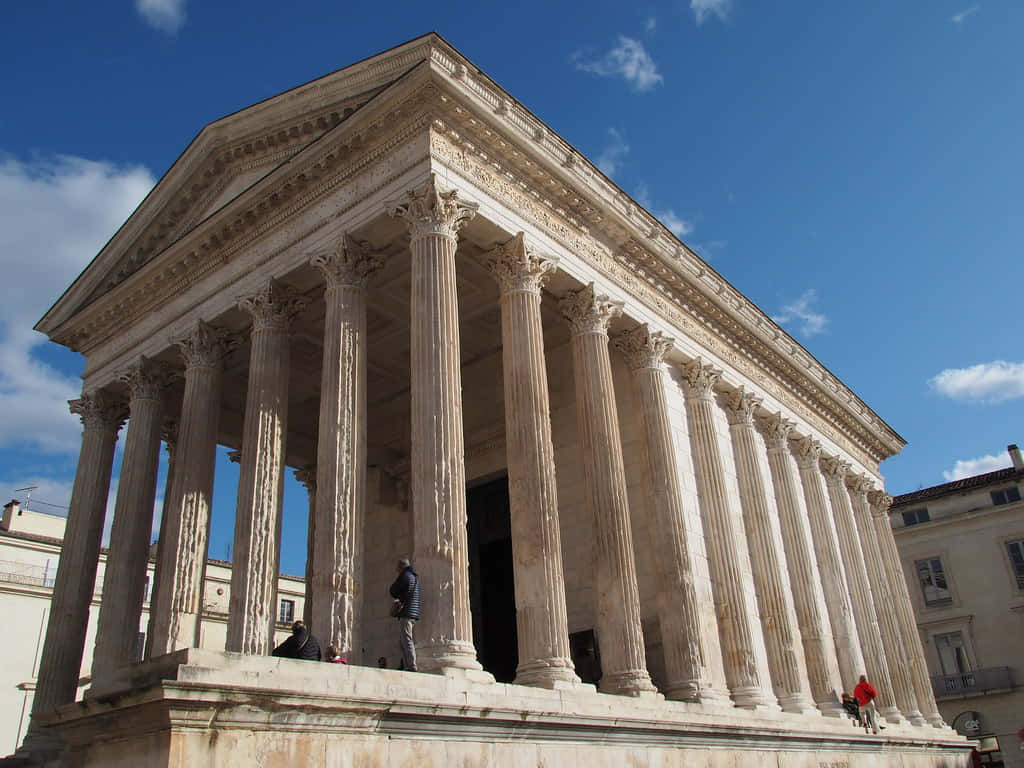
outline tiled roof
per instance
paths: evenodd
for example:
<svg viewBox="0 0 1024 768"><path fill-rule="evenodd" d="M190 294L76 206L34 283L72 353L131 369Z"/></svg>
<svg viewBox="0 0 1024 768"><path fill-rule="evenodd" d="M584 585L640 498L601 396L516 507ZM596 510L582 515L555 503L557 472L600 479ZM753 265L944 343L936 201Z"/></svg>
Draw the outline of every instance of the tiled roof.
<svg viewBox="0 0 1024 768"><path fill-rule="evenodd" d="M1024 470L1018 470L1012 467L1003 469L950 482L894 497L890 510L918 503L926 500L943 496L1016 480L1024 474Z"/></svg>

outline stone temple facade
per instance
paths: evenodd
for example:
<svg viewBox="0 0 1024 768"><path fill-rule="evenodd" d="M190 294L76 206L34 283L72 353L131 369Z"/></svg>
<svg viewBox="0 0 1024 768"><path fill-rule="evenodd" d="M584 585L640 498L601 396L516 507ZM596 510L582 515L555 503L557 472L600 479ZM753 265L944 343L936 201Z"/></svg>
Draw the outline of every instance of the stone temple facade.
<svg viewBox="0 0 1024 768"><path fill-rule="evenodd" d="M936 709L891 534L879 462L902 449L903 440L813 357L578 153L438 36L431 33L206 126L128 221L37 326L87 359L82 396L70 404L84 424L81 452L23 761L88 766L736 766L964 766L970 745L944 724ZM306 617L321 640L336 642L353 663L347 667L270 658L285 470L297 470L310 492ZM240 465L227 641L224 652L196 649L216 446L233 448ZM376 669L377 655L395 656L397 637L385 590L400 556L411 555L423 585L425 615L415 628L421 673ZM92 684L82 702L74 700L116 439L129 416L103 593L96 638ZM144 662L133 664L161 440L172 452ZM866 735L841 714L838 697L864 673L876 684L885 731Z"/></svg>

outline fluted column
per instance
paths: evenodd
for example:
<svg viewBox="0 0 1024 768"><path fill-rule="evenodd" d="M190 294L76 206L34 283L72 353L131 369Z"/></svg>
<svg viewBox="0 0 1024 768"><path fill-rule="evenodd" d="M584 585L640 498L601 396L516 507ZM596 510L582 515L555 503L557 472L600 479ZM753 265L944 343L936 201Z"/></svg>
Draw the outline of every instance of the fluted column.
<svg viewBox="0 0 1024 768"><path fill-rule="evenodd" d="M417 660L420 671L436 672L446 668L480 669L473 643L469 597L467 523L460 349L455 257L458 231L474 216L477 206L460 201L457 191L442 192L433 173L425 183L388 206L389 213L407 223L411 238L411 404L412 426L411 467L415 565L421 581L425 609L416 629Z"/></svg>
<svg viewBox="0 0 1024 768"><path fill-rule="evenodd" d="M68 513L65 534L58 564L32 708L33 715L73 702L76 696L97 569L117 434L124 421L125 409L121 401L102 391L84 393L80 399L69 401L71 412L80 416L83 426L82 440ZM24 744L28 749L39 730L34 721Z"/></svg>
<svg viewBox="0 0 1024 768"><path fill-rule="evenodd" d="M200 322L177 344L185 364L185 386L172 479L163 522L152 598L149 648L151 657L169 653L181 648L198 647L205 567L206 562L221 402L222 359L225 349L226 332Z"/></svg>
<svg viewBox="0 0 1024 768"><path fill-rule="evenodd" d="M304 573L304 591L303 620L307 627L312 627L313 577L313 562L316 537L316 468L313 464L294 471L295 479L304 486L307 492L308 505L307 528L307 554Z"/></svg>
<svg viewBox="0 0 1024 768"><path fill-rule="evenodd" d="M867 572L867 567L860 541L856 532L850 498L845 486L845 479L850 470L850 464L835 457L822 457L821 464L825 478L840 545L840 552L845 567L854 615L868 678L878 691L877 706L880 714L889 721L900 721L900 714L895 705L893 685L881 640L879 625Z"/></svg>
<svg viewBox="0 0 1024 768"><path fill-rule="evenodd" d="M167 452L166 472L159 528L156 541L157 549L153 574L153 582L150 589L151 601L147 626L143 658L148 659L155 655L160 655L159 650L154 654L153 640L158 617L153 610L160 590L161 577L163 569L161 565L165 551L162 545L169 538L167 529L171 519L168 511L175 475L175 457L178 434L178 420L165 416L161 430L161 437Z"/></svg>
<svg viewBox="0 0 1024 768"><path fill-rule="evenodd" d="M499 284L501 296L505 418L519 663L515 683L545 687L580 682L573 669L569 648L553 447L541 311L541 289L549 274L556 270L557 260L537 253L527 246L522 233L484 256L485 262Z"/></svg>
<svg viewBox="0 0 1024 768"><path fill-rule="evenodd" d="M737 542L740 533L735 527L728 501L717 433L714 422L714 389L720 374L698 358L684 368L685 398L698 495L704 527L720 639L724 658L727 683L735 706L750 708L771 704L766 695L756 661L752 620L744 594Z"/></svg>
<svg viewBox="0 0 1024 768"><path fill-rule="evenodd" d="M647 671L624 466L608 345L608 323L622 312L622 304L596 294L592 284L563 298L559 306L571 325L578 428L583 457L585 499L592 521L594 537L594 588L597 598L596 626L602 663L601 692L626 695L646 695L656 692Z"/></svg>
<svg viewBox="0 0 1024 768"><path fill-rule="evenodd" d="M798 491L791 467L788 439L794 424L777 414L761 420L761 426L766 438L767 452L786 560L811 692L816 705L823 714L834 717L843 716L839 693L843 690L821 580L811 547L809 526L798 499Z"/></svg>
<svg viewBox="0 0 1024 768"><path fill-rule="evenodd" d="M927 723L937 728L947 727L937 708L925 660L924 653L898 551L895 542L888 513L893 497L882 491L873 491L867 496L871 505L877 539L880 548L881 560L884 565L893 600L892 604L900 636L899 640L907 656L909 676L920 711Z"/></svg>
<svg viewBox="0 0 1024 768"><path fill-rule="evenodd" d="M761 400L740 388L729 392L724 398L729 421L744 523L760 611L760 618L774 691L784 711L801 713L816 712L807 695L809 686L793 602L786 586L784 553L776 547L771 521L779 513L770 503L758 458L757 437L754 426L754 413Z"/></svg>
<svg viewBox="0 0 1024 768"><path fill-rule="evenodd" d="M854 521L865 560L867 574L880 631L882 647L893 688L892 692L895 703L902 715L914 725L924 725L925 721L920 712L910 679L908 660L905 647L901 640L894 608L895 598L889 585L872 521L867 494L873 488L869 477L848 475L847 484L852 503Z"/></svg>
<svg viewBox="0 0 1024 768"><path fill-rule="evenodd" d="M865 671L864 659L856 626L835 524L823 487L823 479L820 467L821 445L814 438L804 437L796 441L795 449L819 572L825 597L842 684L845 690L852 689Z"/></svg>
<svg viewBox="0 0 1024 768"><path fill-rule="evenodd" d="M306 303L276 282L270 280L258 293L239 302L239 307L252 316L250 363L241 452L240 472L234 535L230 609L225 650L253 654L267 654L271 649L275 618L288 409L289 352L289 328L291 317Z"/></svg>
<svg viewBox="0 0 1024 768"><path fill-rule="evenodd" d="M103 584L103 595L97 625L96 643L92 667L93 680L101 682L111 676L119 667L136 661L137 637L140 623L152 529L161 436L162 396L167 376L159 364L142 357L121 377L130 389L129 419Z"/></svg>
<svg viewBox="0 0 1024 768"><path fill-rule="evenodd" d="M647 544L650 548L658 585L658 612L666 670L666 679L662 689L667 698L691 701L728 701L728 692L714 686L707 669L707 654L700 631L700 610L685 524L678 466L671 431L665 388L664 357L674 341L644 324L618 337L612 342L623 354L632 373L633 388L639 407L638 414L644 440L645 486L651 512Z"/></svg>
<svg viewBox="0 0 1024 768"><path fill-rule="evenodd" d="M314 540L310 615L313 633L338 646L342 655L357 664L361 658L359 611L362 599L363 535L366 489L366 281L384 262L367 247L345 233L335 249L314 255L310 263L322 272L325 282L325 326L317 450L315 530L321 533Z"/></svg>

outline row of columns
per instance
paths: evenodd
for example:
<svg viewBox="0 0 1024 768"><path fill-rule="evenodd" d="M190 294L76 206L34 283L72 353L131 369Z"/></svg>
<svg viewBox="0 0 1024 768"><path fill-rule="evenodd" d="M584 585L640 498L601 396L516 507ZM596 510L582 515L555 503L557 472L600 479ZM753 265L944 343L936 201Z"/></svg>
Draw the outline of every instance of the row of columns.
<svg viewBox="0 0 1024 768"><path fill-rule="evenodd" d="M654 524L658 614L667 669L663 695L675 699L839 716L838 692L865 671L879 687L885 717L940 725L885 511L891 500L808 437L796 437L782 415L764 414L753 394L721 385L719 372L698 358L681 367L691 454L714 601L717 638L700 631L701 609L680 480L683 473L671 433L664 359L673 341L641 325L613 340L629 365L643 439L644 472ZM388 206L411 232L411 467L415 561L432 606L417 626L419 667L424 671L480 668L472 640L468 588L462 397L455 259L458 232L477 210L430 180ZM540 291L558 263L530 249L521 234L484 256L500 288L507 447L521 684L553 687L579 684L570 659ZM366 482L366 281L382 264L368 246L346 236L334 251L314 255L310 262L324 274L326 314L316 465L299 470L310 493L307 621L351 657L358 659ZM609 325L623 305L596 294L593 284L564 296L559 305L570 326L586 502L595 549L596 630L602 646L602 691L633 696L657 696L646 666L635 558L609 347ZM289 323L305 302L274 281L238 304L252 316L250 369L240 461L227 651L267 653L272 643L287 425ZM179 344L185 364L185 392L158 560L148 653L154 655L196 645L216 446L223 355L231 342L225 332L201 323ZM71 403L85 428L34 712L73 700L97 558L116 435L126 414L101 391ZM130 420L103 591L119 599L102 601L93 675L98 681L134 659L134 632L141 610L159 450L164 369L142 358L127 375ZM721 403L726 411L739 491L739 509L733 509L715 414ZM752 565L753 591L742 570L745 549ZM898 607L895 614L874 611L881 600ZM764 438L768 476L763 471L758 430ZM711 667L721 657L725 684Z"/></svg>

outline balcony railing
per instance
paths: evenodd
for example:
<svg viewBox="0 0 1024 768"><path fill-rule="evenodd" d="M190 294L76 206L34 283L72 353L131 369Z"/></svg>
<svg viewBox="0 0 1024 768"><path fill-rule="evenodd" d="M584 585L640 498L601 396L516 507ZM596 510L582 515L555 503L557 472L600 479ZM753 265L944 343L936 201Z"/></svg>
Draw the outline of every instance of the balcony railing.
<svg viewBox="0 0 1024 768"><path fill-rule="evenodd" d="M995 667L975 670L955 675L942 675L930 677L935 698L965 696L1000 689L1009 689L1013 687L1012 673L1009 667Z"/></svg>
<svg viewBox="0 0 1024 768"><path fill-rule="evenodd" d="M0 560L0 582L4 582L49 588L54 586L55 573L42 566L33 566L18 562Z"/></svg>

